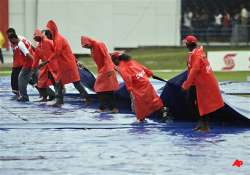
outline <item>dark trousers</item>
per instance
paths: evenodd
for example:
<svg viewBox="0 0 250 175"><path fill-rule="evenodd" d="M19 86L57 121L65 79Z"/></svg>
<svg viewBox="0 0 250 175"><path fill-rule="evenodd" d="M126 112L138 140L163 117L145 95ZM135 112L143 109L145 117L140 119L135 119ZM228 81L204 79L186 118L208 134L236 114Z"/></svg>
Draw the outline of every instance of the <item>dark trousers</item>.
<svg viewBox="0 0 250 175"><path fill-rule="evenodd" d="M192 86L188 89L187 94L187 101L189 112L191 115L193 119L199 119L200 116L199 115L198 107L197 103L197 99L196 90L195 86Z"/></svg>
<svg viewBox="0 0 250 175"><path fill-rule="evenodd" d="M20 95L23 99L28 100L29 100L29 98L27 92L27 88L29 81L30 81L32 72L31 73L31 68L22 68L19 74L18 79L18 87Z"/></svg>
<svg viewBox="0 0 250 175"><path fill-rule="evenodd" d="M63 86L60 82L56 82L54 79L53 74L52 76L51 72L48 72L48 77L51 81L54 87L55 91L55 97L58 102L63 103Z"/></svg>
<svg viewBox="0 0 250 175"><path fill-rule="evenodd" d="M84 87L80 81L76 81L78 82L73 82L74 87L77 89L80 94L82 98L87 98L88 96L88 95Z"/></svg>
<svg viewBox="0 0 250 175"><path fill-rule="evenodd" d="M100 92L96 94L98 94L99 102L100 102L99 109L103 110L107 108L110 110L114 109L115 107L115 96L113 91L108 91L104 92Z"/></svg>
<svg viewBox="0 0 250 175"><path fill-rule="evenodd" d="M18 77L22 68L23 67L14 67L16 68L12 68L11 79L11 86L13 93L18 94L19 90L18 85Z"/></svg>
<svg viewBox="0 0 250 175"><path fill-rule="evenodd" d="M0 59L1 63L4 63L4 57L3 59L2 49L0 47Z"/></svg>
<svg viewBox="0 0 250 175"><path fill-rule="evenodd" d="M30 85L35 86L36 89L38 90L40 97L47 98L49 95L50 100L51 99L55 98L55 93L50 87L46 88L40 88L37 86L35 85L38 83L39 69L35 69L33 74L32 75L31 80L29 82Z"/></svg>
<svg viewBox="0 0 250 175"><path fill-rule="evenodd" d="M195 86L191 86L187 92L187 101L189 112L191 115L193 119L201 120L201 119L205 121L207 121L209 116L209 114L206 115L201 117L199 113L197 98L196 90Z"/></svg>
<svg viewBox="0 0 250 175"><path fill-rule="evenodd" d="M62 102L63 102L63 84L62 86L61 82L55 82L55 81L52 74L49 71L48 76L50 80L51 80L54 85L56 94L56 99ZM73 82L74 87L77 89L80 94L82 98L88 98L88 95L84 87L80 81L75 81L77 82Z"/></svg>
<svg viewBox="0 0 250 175"><path fill-rule="evenodd" d="M45 98L46 99L49 95L49 99L51 99L55 98L55 92L49 87L47 88L38 88L39 93L41 97Z"/></svg>

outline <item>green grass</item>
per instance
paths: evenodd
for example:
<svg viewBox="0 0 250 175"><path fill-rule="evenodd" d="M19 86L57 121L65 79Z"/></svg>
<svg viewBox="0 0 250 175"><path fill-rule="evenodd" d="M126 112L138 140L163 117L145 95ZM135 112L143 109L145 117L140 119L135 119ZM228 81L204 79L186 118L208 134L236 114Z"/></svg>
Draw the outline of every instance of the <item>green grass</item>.
<svg viewBox="0 0 250 175"><path fill-rule="evenodd" d="M186 66L186 59L188 52L186 48L182 47L141 47L143 48L131 49L126 50L126 52L139 62L148 67L152 69L172 69L170 70L179 69L184 69ZM250 50L250 47L205 47L205 50L208 51L231 50ZM94 63L90 57L86 56L78 56L79 60L85 64L85 65L91 67L89 68L95 67Z"/></svg>
<svg viewBox="0 0 250 175"><path fill-rule="evenodd" d="M250 72L243 71L241 72L215 72L216 78L217 76L218 81L246 81L246 77L249 76L250 78ZM179 73L180 73L180 71L168 72L162 72L154 71L155 75L156 75L163 78L168 80L169 79L173 77ZM10 76L11 72L12 71L0 71L0 76ZM92 72L96 73L96 70L92 68Z"/></svg>
<svg viewBox="0 0 250 175"><path fill-rule="evenodd" d="M0 64L0 76L9 76L11 72L11 65L9 64Z"/></svg>
<svg viewBox="0 0 250 175"><path fill-rule="evenodd" d="M218 81L238 81L238 82L242 81L246 81L248 76L250 77L250 72L244 71L240 71L242 72L215 72L216 77ZM155 71L154 74L165 79L169 79L173 77L179 73L181 72L159 72Z"/></svg>
<svg viewBox="0 0 250 175"><path fill-rule="evenodd" d="M126 52L139 62L153 70L169 69L170 70L184 70L186 67L186 58L188 52L186 48L182 47L142 47L144 48L130 49L126 50ZM215 72L216 77L220 81L230 80L235 81L246 81L246 76L250 76L250 72L245 71L241 72ZM233 47L227 46L229 47L222 46L224 47L205 47L205 51L210 51L231 50L250 50L250 47ZM77 58L91 70L95 72L96 71L96 67L92 59L88 56L81 56ZM156 75L168 79L179 73L177 72L160 72L154 71Z"/></svg>
<svg viewBox="0 0 250 175"><path fill-rule="evenodd" d="M3 76L10 76L11 72L12 71L0 71L0 77Z"/></svg>
<svg viewBox="0 0 250 175"><path fill-rule="evenodd" d="M153 70L154 70L155 74L166 79L169 79L179 73L177 72L157 72L157 70L184 70L186 67L186 58L188 52L186 48L182 47L141 47L143 48L131 49L126 50L126 52L139 62ZM240 72L215 72L216 77L220 81L228 80L235 81L246 81L246 77L250 75L249 71L244 71ZM95 73L96 71L96 66L92 59L88 56L78 56L79 61ZM234 47L226 46L228 47L222 46L224 47L205 47L206 52L207 51L233 50L250 50L250 47ZM10 69L10 65L0 65L0 76L6 76L10 75Z"/></svg>

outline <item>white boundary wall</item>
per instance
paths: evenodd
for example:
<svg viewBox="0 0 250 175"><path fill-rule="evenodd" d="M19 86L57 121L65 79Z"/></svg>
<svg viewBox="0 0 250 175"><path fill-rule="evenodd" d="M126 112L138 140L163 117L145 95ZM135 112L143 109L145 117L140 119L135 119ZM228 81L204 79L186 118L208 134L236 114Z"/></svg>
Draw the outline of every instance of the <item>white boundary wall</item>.
<svg viewBox="0 0 250 175"><path fill-rule="evenodd" d="M32 39L33 32L36 27L44 28L48 19L54 19L57 23L60 31L69 41L75 53L82 53L87 50L80 47L80 36L84 34L89 36L106 42L111 51L114 47L127 47L150 46L176 46L180 45L180 29L181 7L181 0L10 0L10 26L16 28L18 33Z"/></svg>

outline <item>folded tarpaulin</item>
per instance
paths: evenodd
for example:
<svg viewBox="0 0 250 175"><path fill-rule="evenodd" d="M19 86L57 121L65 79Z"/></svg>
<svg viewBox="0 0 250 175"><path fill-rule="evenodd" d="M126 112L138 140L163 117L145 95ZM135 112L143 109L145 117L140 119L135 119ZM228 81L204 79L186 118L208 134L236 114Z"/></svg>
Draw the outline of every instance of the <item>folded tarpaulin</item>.
<svg viewBox="0 0 250 175"><path fill-rule="evenodd" d="M185 120L189 121L198 120L194 118L192 118L191 112L188 108L188 106L186 98L186 92L184 92L181 88L182 83L186 80L187 76L187 71L186 71L182 73L169 80L166 84L161 95L161 98L170 109L173 116L178 120ZM215 112L212 118L213 121L228 122L243 122L250 123L250 98L245 97L228 95L223 93L222 95L225 103L225 107L224 108L220 110Z"/></svg>
<svg viewBox="0 0 250 175"><path fill-rule="evenodd" d="M86 87L91 90L94 91L94 86L96 79L95 77L87 68L83 67L79 67L80 79L81 83Z"/></svg>
<svg viewBox="0 0 250 175"><path fill-rule="evenodd" d="M156 90L157 90L166 106L169 107L172 116L177 120L191 121L195 121L198 119L191 116L191 111L188 107L186 96L186 92L181 89L181 85L187 78L187 71L184 72L167 81L167 84L159 81L152 81L152 83ZM250 123L250 98L239 96L229 95L223 92L222 87L222 94L225 104L224 108L213 113L213 117L210 119L213 121L236 123ZM93 91L95 81L95 77L88 69L84 68L79 69L82 84ZM130 103L130 96L123 81L121 82L120 87L115 93L118 101L122 99ZM230 87L230 84L226 85ZM239 91L240 94L240 88Z"/></svg>

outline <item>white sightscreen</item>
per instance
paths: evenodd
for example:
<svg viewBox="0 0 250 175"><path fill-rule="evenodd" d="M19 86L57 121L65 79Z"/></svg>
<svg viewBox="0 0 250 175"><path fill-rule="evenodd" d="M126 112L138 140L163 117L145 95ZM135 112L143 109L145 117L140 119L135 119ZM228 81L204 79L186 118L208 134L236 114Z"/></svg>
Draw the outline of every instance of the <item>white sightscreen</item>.
<svg viewBox="0 0 250 175"><path fill-rule="evenodd" d="M82 53L87 50L80 47L80 36L84 34L103 41L107 44L111 51L114 47L127 47L150 46L174 46L179 45L180 37L180 0L52 0L38 0L37 15L37 24L39 28L45 27L46 23L49 19L54 19L58 26L59 30L69 41L75 53Z"/></svg>

